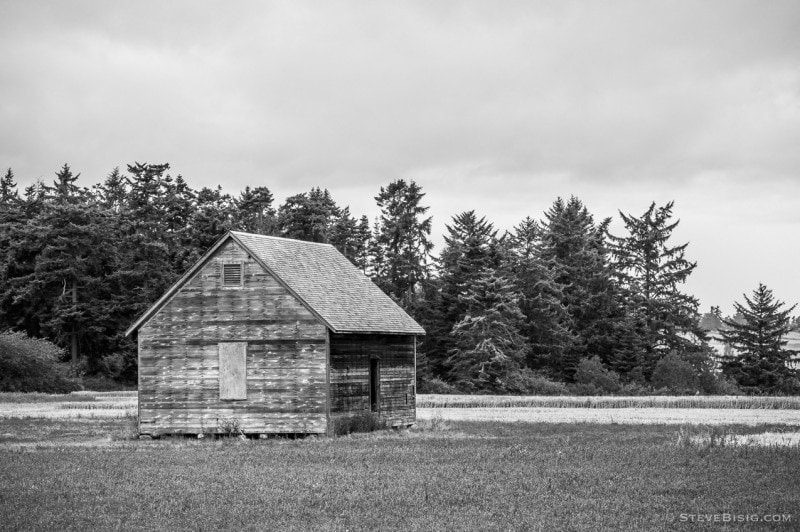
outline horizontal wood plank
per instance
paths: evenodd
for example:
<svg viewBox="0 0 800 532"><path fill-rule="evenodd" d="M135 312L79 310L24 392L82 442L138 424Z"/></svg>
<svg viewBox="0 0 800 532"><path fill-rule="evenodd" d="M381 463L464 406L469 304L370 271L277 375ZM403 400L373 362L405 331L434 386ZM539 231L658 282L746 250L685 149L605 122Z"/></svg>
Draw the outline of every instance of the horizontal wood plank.
<svg viewBox="0 0 800 532"><path fill-rule="evenodd" d="M246 432L326 432L326 327L276 280L266 272L233 241L222 247L188 283L139 331L140 405L140 428L156 433L211 431L220 419L234 416ZM220 367L218 345L227 342L247 342L244 398L237 400L219 399ZM220 274L222 263L242 262L243 283L241 288L223 287Z"/></svg>

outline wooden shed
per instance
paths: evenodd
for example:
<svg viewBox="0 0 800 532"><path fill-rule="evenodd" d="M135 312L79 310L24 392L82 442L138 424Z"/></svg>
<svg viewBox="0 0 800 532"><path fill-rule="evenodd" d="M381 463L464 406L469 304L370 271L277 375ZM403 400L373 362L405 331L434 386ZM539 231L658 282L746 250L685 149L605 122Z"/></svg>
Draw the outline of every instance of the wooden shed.
<svg viewBox="0 0 800 532"><path fill-rule="evenodd" d="M245 433L330 433L337 417L372 411L394 427L415 423L415 379L416 337L425 331L390 298L331 245L229 231L126 331L126 336L138 330L139 400L139 433L156 436L168 433L219 433L235 425Z"/></svg>

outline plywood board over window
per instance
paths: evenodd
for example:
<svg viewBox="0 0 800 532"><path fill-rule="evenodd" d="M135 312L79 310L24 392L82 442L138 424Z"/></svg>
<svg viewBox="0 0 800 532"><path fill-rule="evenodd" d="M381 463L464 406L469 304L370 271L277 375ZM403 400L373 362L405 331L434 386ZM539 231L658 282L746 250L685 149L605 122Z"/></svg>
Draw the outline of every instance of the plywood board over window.
<svg viewBox="0 0 800 532"><path fill-rule="evenodd" d="M225 400L243 400L247 398L246 391L246 363L247 343L243 342L226 342L218 344L219 366L219 383L220 399Z"/></svg>

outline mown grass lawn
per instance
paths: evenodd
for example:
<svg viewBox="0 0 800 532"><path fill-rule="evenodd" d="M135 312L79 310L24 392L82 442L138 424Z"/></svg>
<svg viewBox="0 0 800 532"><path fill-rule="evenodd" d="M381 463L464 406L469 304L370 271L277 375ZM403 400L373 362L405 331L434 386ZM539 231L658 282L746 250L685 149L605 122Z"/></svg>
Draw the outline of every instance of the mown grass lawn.
<svg viewBox="0 0 800 532"><path fill-rule="evenodd" d="M130 420L70 420L2 419L0 425L0 528L11 530L169 529L180 530L248 529L253 530L721 530L724 523L681 523L679 514L794 514L792 523L759 525L755 528L797 530L800 519L797 482L800 477L800 449L781 447L725 447L682 443L687 433L703 429L659 425L639 426L583 424L428 422L419 430L366 434L334 439L310 438L299 440L187 440L123 441ZM744 432L764 431L765 427L737 427L717 430ZM730 530L748 529L753 525L732 522Z"/></svg>

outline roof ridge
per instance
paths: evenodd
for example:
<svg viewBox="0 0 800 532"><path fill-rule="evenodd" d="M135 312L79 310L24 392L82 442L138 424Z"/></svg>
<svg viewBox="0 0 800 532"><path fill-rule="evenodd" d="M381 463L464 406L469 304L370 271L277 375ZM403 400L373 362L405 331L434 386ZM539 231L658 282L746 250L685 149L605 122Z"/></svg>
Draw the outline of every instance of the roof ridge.
<svg viewBox="0 0 800 532"><path fill-rule="evenodd" d="M252 233L240 231L235 231L231 230L230 233L238 235L242 235L255 237L260 238L277 240L294 242L304 244L317 245L322 246L335 247L329 243L325 243L301 240L293 238L275 236L271 235L265 235L257 233Z"/></svg>
<svg viewBox="0 0 800 532"><path fill-rule="evenodd" d="M331 331L337 333L379 332L386 334L401 334L424 335L425 331L400 305L378 287L367 274L358 268L332 245L238 231L228 231L199 259L146 311L126 330L126 335L136 330L170 301L181 287L196 275L224 244L232 242L246 253Z"/></svg>

